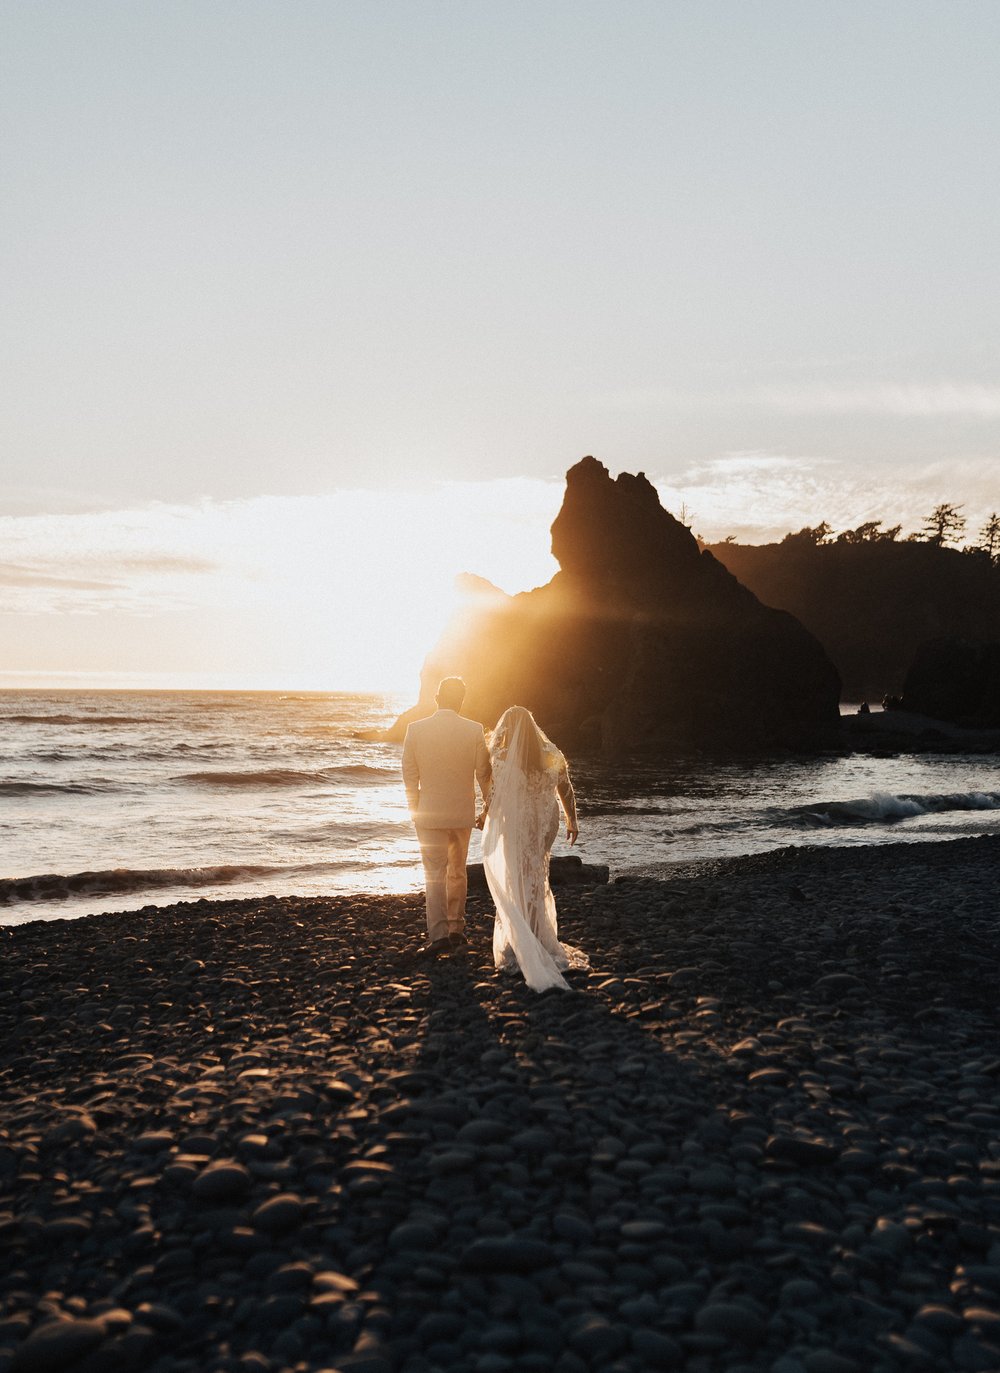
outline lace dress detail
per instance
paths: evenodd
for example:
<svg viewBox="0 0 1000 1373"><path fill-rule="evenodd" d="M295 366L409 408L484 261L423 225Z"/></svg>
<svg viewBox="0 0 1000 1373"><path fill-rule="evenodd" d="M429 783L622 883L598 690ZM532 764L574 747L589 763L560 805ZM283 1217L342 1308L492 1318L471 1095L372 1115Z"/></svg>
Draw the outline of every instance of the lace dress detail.
<svg viewBox="0 0 1000 1373"><path fill-rule="evenodd" d="M529 985L538 991L552 986L568 988L560 973L568 969L582 970L590 967L586 954L559 941L556 906L549 880L551 847L559 831L560 813L556 787L568 783L568 774L561 755L541 771L526 772L499 751L493 757L494 791L484 831L483 850L485 874L497 909L493 941L495 965L501 970L521 971Z"/></svg>

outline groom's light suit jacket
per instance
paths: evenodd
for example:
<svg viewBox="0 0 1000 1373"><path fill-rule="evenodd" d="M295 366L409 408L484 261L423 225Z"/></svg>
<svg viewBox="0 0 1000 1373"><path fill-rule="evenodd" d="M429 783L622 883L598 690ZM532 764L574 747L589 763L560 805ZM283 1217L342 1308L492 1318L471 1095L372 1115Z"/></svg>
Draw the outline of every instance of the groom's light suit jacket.
<svg viewBox="0 0 1000 1373"><path fill-rule="evenodd" d="M462 717L452 710L439 709L435 714L408 726L403 746L402 767L404 785L411 814L418 828L471 830L476 819L475 782L477 778L484 798L488 797L491 780L491 767L483 725Z"/></svg>

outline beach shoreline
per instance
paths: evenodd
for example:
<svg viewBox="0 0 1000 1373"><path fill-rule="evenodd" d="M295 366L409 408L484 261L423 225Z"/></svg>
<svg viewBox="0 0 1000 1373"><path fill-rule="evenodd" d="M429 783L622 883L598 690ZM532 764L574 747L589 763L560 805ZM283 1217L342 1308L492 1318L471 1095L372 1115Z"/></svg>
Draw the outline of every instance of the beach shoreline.
<svg viewBox="0 0 1000 1373"><path fill-rule="evenodd" d="M562 934L589 952L593 969L566 993L536 994L491 969L489 899L469 900L469 950L433 963L420 958L423 900L416 894L214 900L0 929L0 1234L11 1261L0 1280L0 1369L152 1370L156 1373L336 1369L349 1373L662 1368L842 1373L921 1367L1000 1367L1000 1025L994 989L1000 835L920 844L784 849L741 859L713 859L557 893Z"/></svg>

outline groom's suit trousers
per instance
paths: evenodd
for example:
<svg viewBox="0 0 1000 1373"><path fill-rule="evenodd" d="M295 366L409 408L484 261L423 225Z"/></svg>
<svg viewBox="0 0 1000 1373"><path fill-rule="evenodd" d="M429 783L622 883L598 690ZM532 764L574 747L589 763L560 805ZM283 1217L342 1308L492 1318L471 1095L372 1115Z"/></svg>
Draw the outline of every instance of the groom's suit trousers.
<svg viewBox="0 0 1000 1373"><path fill-rule="evenodd" d="M465 907L467 892L467 858L472 828L434 829L417 825L417 833L425 874L426 907L428 936L431 943L450 934L463 933L465 925Z"/></svg>
<svg viewBox="0 0 1000 1373"><path fill-rule="evenodd" d="M433 715L409 725L403 745L402 770L409 808L415 823L425 874L428 936L431 942L464 930L467 886L466 863L475 810L475 788L477 780L484 799L490 794L491 770L487 744L482 725L461 717L454 710L440 709Z"/></svg>

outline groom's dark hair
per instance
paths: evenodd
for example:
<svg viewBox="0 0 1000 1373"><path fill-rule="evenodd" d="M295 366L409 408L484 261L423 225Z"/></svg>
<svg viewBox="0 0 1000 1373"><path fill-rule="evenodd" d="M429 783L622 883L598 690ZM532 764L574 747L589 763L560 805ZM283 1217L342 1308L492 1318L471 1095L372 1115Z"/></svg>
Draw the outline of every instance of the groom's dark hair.
<svg viewBox="0 0 1000 1373"><path fill-rule="evenodd" d="M466 692L466 685L463 679L459 677L448 677L440 681L436 696L436 701L440 708L447 709L459 710L463 703Z"/></svg>

